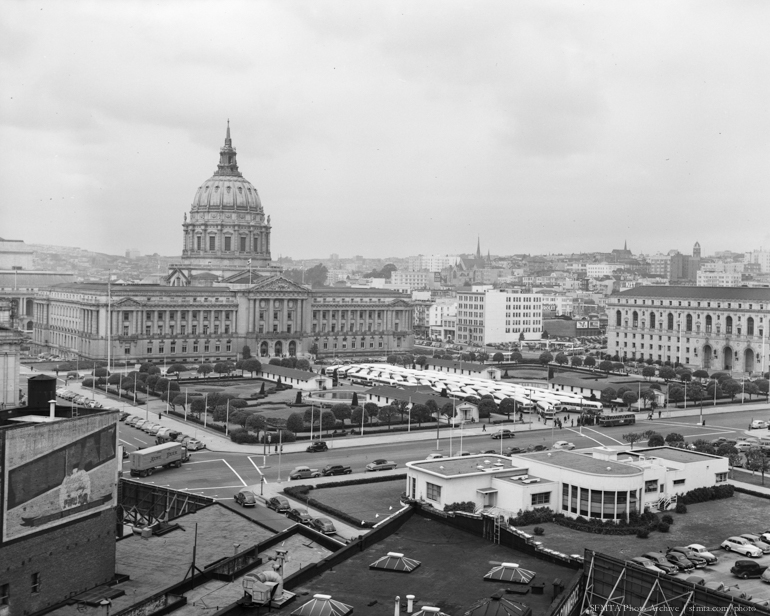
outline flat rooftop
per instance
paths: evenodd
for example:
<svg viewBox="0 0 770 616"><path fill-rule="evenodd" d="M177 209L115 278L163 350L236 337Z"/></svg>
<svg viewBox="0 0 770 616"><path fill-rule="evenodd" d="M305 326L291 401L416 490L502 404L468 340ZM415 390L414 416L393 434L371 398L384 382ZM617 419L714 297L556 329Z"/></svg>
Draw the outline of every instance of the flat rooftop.
<svg viewBox="0 0 770 616"><path fill-rule="evenodd" d="M714 456L695 451L680 448L666 447L658 447L656 448L649 448L641 449L625 452L626 454L634 456L643 455L647 457L653 457L683 463L703 462L703 461L714 458Z"/></svg>
<svg viewBox="0 0 770 616"><path fill-rule="evenodd" d="M408 466L430 471L448 477L479 473L491 473L496 475L506 471L511 472L526 473L526 465L517 464L512 458L495 454L484 454L468 456L409 462ZM490 469L485 471L481 469Z"/></svg>
<svg viewBox="0 0 770 616"><path fill-rule="evenodd" d="M640 475L644 473L641 469L630 464L594 458L590 453L581 453L576 451L556 450L547 451L516 455L512 459L532 460L542 463L580 472L598 475Z"/></svg>
<svg viewBox="0 0 770 616"><path fill-rule="evenodd" d="M511 585L486 581L482 577L494 567L491 562L513 562L537 573L533 582L545 582L547 591L542 595L505 595L510 599L530 606L535 615L546 614L552 598L551 585L555 578L570 581L577 571L488 541L416 513L398 530L373 546L356 554L306 583L291 590L298 595L295 601L271 614L288 615L317 594L327 594L336 600L352 606L355 614L393 615L395 596L400 596L403 603L407 594L416 595L415 611L425 604L439 606L442 612L452 615L461 615L479 600ZM397 552L422 564L412 572L404 573L369 569L369 565L390 552ZM228 616L253 616L254 612L246 608L234 608Z"/></svg>

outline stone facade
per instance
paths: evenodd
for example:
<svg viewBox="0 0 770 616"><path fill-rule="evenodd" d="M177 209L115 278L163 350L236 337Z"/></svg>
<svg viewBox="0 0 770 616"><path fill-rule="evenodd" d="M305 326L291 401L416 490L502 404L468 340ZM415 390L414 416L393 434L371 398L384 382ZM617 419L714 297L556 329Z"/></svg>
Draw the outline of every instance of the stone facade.
<svg viewBox="0 0 770 616"><path fill-rule="evenodd" d="M651 286L635 288L609 297L606 304L609 317L608 332L608 352L623 358L642 360L649 359L681 363L693 369L724 370L749 373L767 370L766 319L770 317L770 289L756 288Z"/></svg>

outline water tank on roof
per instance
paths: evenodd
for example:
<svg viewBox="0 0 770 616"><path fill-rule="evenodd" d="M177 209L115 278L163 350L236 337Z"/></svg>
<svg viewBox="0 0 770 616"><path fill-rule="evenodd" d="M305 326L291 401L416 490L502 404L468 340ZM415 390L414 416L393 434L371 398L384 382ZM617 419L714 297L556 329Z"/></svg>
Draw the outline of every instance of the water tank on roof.
<svg viewBox="0 0 770 616"><path fill-rule="evenodd" d="M49 400L56 400L56 378L41 374L28 379L28 408L33 409L43 409L47 410L49 407Z"/></svg>

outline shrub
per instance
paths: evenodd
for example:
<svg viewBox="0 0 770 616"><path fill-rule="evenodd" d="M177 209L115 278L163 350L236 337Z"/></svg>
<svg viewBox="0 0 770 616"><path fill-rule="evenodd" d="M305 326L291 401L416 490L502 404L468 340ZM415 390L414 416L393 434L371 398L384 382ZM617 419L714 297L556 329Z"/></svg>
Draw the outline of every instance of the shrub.
<svg viewBox="0 0 770 616"><path fill-rule="evenodd" d="M445 505L443 510L446 512L459 511L469 513L475 513L475 503L471 501L466 501L464 502L457 502Z"/></svg>
<svg viewBox="0 0 770 616"><path fill-rule="evenodd" d="M241 444L257 444L259 441L258 437L244 429L235 429L230 432L230 437L233 442Z"/></svg>
<svg viewBox="0 0 770 616"><path fill-rule="evenodd" d="M677 514L683 514L687 513L687 506L682 502L678 502L676 506L675 511Z"/></svg>
<svg viewBox="0 0 770 616"><path fill-rule="evenodd" d="M669 532L670 525L667 523L662 521L658 524L657 529L661 532Z"/></svg>
<svg viewBox="0 0 770 616"><path fill-rule="evenodd" d="M674 523L673 515L672 517L670 514L666 514L661 517L662 524L663 523L665 523L671 525Z"/></svg>
<svg viewBox="0 0 770 616"><path fill-rule="evenodd" d="M530 526L528 525L552 522L554 518L554 513L550 508L543 507L525 511L519 510L516 516L508 519L509 525L514 526Z"/></svg>
<svg viewBox="0 0 770 616"><path fill-rule="evenodd" d="M533 531L536 536L540 536L544 535L545 531L544 527L537 526L535 527L534 527Z"/></svg>
<svg viewBox="0 0 770 616"><path fill-rule="evenodd" d="M649 537L649 530L642 528L641 528L637 530L636 535L638 538L645 539Z"/></svg>
<svg viewBox="0 0 770 616"><path fill-rule="evenodd" d="M681 502L686 505L689 504L704 502L732 497L734 492L734 487L729 484L725 485L697 488L686 493L681 497Z"/></svg>

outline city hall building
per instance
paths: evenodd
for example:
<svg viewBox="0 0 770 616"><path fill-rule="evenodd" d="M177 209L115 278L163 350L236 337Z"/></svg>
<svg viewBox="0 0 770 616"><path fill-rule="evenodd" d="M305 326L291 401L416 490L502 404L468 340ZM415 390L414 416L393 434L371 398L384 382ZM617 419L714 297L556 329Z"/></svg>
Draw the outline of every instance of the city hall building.
<svg viewBox="0 0 770 616"><path fill-rule="evenodd" d="M766 320L770 314L770 288L668 286L642 286L610 296L606 303L609 317L608 332L608 352L621 358L639 361L649 359L681 363L695 369L736 371L748 373L767 370Z"/></svg>
<svg viewBox="0 0 770 616"><path fill-rule="evenodd" d="M389 289L311 288L281 277L279 268L271 264L270 239L272 228L255 187L240 174L228 126L216 173L197 189L188 215L184 215L182 256L179 262L172 264L165 285L110 285L102 283L72 283L55 285L40 291L35 298L33 343L40 350L52 351L68 358L104 359L108 357L124 361L209 362L236 360L245 345L258 357L296 356L316 352L319 356L370 357L412 350L413 344L413 305L407 296Z"/></svg>

